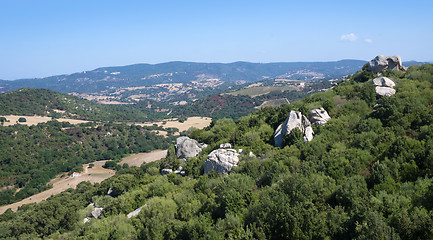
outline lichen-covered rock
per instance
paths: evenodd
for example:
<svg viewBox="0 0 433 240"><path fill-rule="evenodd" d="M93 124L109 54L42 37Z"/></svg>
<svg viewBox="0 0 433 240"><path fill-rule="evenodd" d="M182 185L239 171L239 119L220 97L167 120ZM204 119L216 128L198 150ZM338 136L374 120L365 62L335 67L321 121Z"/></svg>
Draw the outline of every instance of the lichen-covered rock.
<svg viewBox="0 0 433 240"><path fill-rule="evenodd" d="M208 145L199 143L194 139L189 138L189 137L184 136L176 139L176 156L179 158L183 158L194 157L201 153L202 149L206 147Z"/></svg>
<svg viewBox="0 0 433 240"><path fill-rule="evenodd" d="M331 118L327 112L324 108L315 108L309 112L309 119L311 123L312 124L325 125L325 123L331 119Z"/></svg>
<svg viewBox="0 0 433 240"><path fill-rule="evenodd" d="M279 126L275 132L274 136L274 140L275 146L280 147L282 147L283 143L284 136L290 133L292 129L297 128L303 133L304 137L304 141L310 141L313 139L313 135L314 133L311 127L311 123L310 122L301 112L295 111L291 111L288 116L285 122ZM306 134L307 131L308 137Z"/></svg>
<svg viewBox="0 0 433 240"><path fill-rule="evenodd" d="M234 149L219 149L212 151L208 156L204 164L204 173L208 173L214 170L218 173L228 173L232 170L233 166L237 165L239 161L239 156L238 152Z"/></svg>
<svg viewBox="0 0 433 240"><path fill-rule="evenodd" d="M378 55L368 63L368 69L373 72L376 73L380 73L384 71L385 70L393 70L406 71L406 69L402 64L401 57L399 56L388 56Z"/></svg>

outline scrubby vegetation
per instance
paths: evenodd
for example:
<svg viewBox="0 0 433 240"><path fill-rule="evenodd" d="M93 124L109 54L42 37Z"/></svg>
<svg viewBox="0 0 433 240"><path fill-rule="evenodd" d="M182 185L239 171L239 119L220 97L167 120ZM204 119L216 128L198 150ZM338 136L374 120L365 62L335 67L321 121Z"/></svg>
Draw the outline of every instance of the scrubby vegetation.
<svg viewBox="0 0 433 240"><path fill-rule="evenodd" d="M76 190L69 190L42 203L24 206L16 213L9 211L0 216L0 237L22 238L105 239L123 238L128 239L362 239L429 239L433 237L433 109L433 65L411 66L406 73L392 72L383 73L395 80L397 93L391 97L377 98L370 82L355 76L368 76L364 69L328 92L314 94L294 103L276 108L265 108L235 121L231 119L217 119L205 130L191 129L186 133L201 142L209 144L201 156L187 160L185 164L186 177L175 174L160 176L160 169L164 167L175 167L182 163L173 157L174 149L170 149L167 158L161 161L121 170L113 177L99 184L82 183ZM319 106L324 107L332 118L325 126L314 126L315 136L311 142L304 143L296 130L287 137L283 148L273 147L273 133L277 126L285 120L290 110L297 110L307 115L309 110ZM246 153L252 151L256 156L242 155L240 163L229 175L203 174L203 163L208 153L224 142L229 142L237 149L242 149ZM83 218L87 216L86 206L92 202L104 208L102 217L83 224ZM138 216L129 219L125 215L139 207L143 207ZM110 187L114 193L106 195Z"/></svg>
<svg viewBox="0 0 433 240"><path fill-rule="evenodd" d="M149 152L155 149L162 149L167 148L172 139L158 136L142 127L114 124L106 124L102 126L94 124L84 124L80 126L74 126L67 123L60 123L55 120L35 126L30 126L17 125L0 128L0 187L10 187L0 191L0 205L11 203L32 195L48 188L47 182L61 172L71 172L83 170L81 164L108 159L119 160L124 154L143 152Z"/></svg>

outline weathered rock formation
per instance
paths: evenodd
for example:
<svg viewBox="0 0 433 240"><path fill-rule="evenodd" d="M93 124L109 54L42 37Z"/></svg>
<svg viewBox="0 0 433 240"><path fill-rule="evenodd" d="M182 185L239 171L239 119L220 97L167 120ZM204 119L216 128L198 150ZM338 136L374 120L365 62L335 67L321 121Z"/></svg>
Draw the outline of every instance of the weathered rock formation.
<svg viewBox="0 0 433 240"><path fill-rule="evenodd" d="M237 165L239 161L239 153L234 149L226 148L222 148L224 149L218 149L211 152L206 160L204 164L204 173L208 173L214 170L218 173L228 173L232 170L233 166Z"/></svg>
<svg viewBox="0 0 433 240"><path fill-rule="evenodd" d="M206 147L208 145L198 143L197 141L188 137L183 136L176 139L176 156L179 158L183 158L194 157L201 153L202 149Z"/></svg>
<svg viewBox="0 0 433 240"><path fill-rule="evenodd" d="M280 147L284 144L283 143L284 136L290 133L292 129L297 128L304 134L304 142L313 140L313 135L314 133L310 122L301 112L295 111L291 111L288 116L285 122L279 126L275 132L274 137L275 146Z"/></svg>
<svg viewBox="0 0 433 240"><path fill-rule="evenodd" d="M376 95L381 96L386 96L388 97L394 95L396 92L396 90L392 88L395 86L395 83L390 79L386 77L380 77L372 80L372 84L376 86L375 91Z"/></svg>
<svg viewBox="0 0 433 240"><path fill-rule="evenodd" d="M325 125L325 123L331 119L331 118L327 112L324 108L315 108L309 112L309 119L311 123L312 124Z"/></svg>
<svg viewBox="0 0 433 240"><path fill-rule="evenodd" d="M93 211L91 213L94 218L98 219L102 214L103 208L95 207Z"/></svg>
<svg viewBox="0 0 433 240"><path fill-rule="evenodd" d="M380 73L384 71L385 70L393 70L406 71L406 69L402 64L401 57L399 56L388 56L378 55L368 63L368 69L373 72L376 73Z"/></svg>

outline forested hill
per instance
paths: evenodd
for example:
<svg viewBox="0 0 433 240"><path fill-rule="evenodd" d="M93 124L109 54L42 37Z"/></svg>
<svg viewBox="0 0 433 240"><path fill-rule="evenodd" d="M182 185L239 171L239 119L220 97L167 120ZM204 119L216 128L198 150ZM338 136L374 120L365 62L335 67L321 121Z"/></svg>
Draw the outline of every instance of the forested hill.
<svg viewBox="0 0 433 240"><path fill-rule="evenodd" d="M269 107L256 111L235 121L231 119L218 119L204 130L192 129L187 132L188 136L208 145L199 156L188 158L185 162L176 158L174 146L170 146L168 156L160 161L121 170L113 177L99 184L81 183L76 190L69 190L39 204L27 205L16 212L8 211L0 216L0 238L93 239L343 239L433 239L433 64L410 67L406 72L388 71L382 74L396 82L395 95L386 97L377 97L371 81L376 75L366 70L359 71L331 90L311 95L301 100L275 108ZM323 126L313 125L314 135L312 141L304 143L301 132L295 129L286 137L282 147L274 147L273 134L278 125L283 123L292 109L308 116L309 110L322 106L332 118ZM210 152L218 148L223 143L231 143L234 149L243 149L239 164L228 174L204 173L204 163ZM181 164L186 176L176 174L160 175L162 168L177 169ZM82 220L91 215L94 205L103 208L100 219L91 218L87 223ZM130 218L126 215L139 208L142 212ZM110 195L106 194L109 189L114 192Z"/></svg>
<svg viewBox="0 0 433 240"><path fill-rule="evenodd" d="M45 89L40 89L24 88L19 90L0 94L0 115L25 115L30 116L35 115L57 117L65 117L97 121L146 121L150 119L156 119L166 117L166 113L162 113L154 110L158 110L166 105L150 100L142 101L133 107L134 108L122 105L108 105L98 104L91 101Z"/></svg>
<svg viewBox="0 0 433 240"><path fill-rule="evenodd" d="M51 89L58 92L67 93L75 92L80 93L89 93L120 88L146 86L168 83L188 83L192 81L198 81L206 79L218 79L225 82L248 81L246 82L261 80L265 78L288 77L292 79L322 79L339 78L352 73L361 68L365 61L357 60L343 60L334 62L306 62L260 63L238 62L225 64L221 63L172 62L157 64L138 64L126 66L114 67L106 67L88 71L66 75L53 76L44 78L24 79L0 82L0 87L4 87L0 92L14 90L26 87Z"/></svg>

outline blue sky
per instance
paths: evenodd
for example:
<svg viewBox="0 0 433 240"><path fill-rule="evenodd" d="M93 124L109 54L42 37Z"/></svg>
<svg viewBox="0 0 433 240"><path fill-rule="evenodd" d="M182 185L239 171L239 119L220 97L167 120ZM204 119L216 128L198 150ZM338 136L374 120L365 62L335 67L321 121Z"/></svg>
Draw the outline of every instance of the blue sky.
<svg viewBox="0 0 433 240"><path fill-rule="evenodd" d="M369 1L305 1L205 0L198 1L180 0L141 1L129 0L51 0L0 0L0 79L13 79L39 77L83 71L105 66L115 66L139 63L158 63L172 61L223 62L246 61L257 62L328 61L347 59L369 60L379 54L388 55L401 55L403 60L433 61L433 1Z"/></svg>

